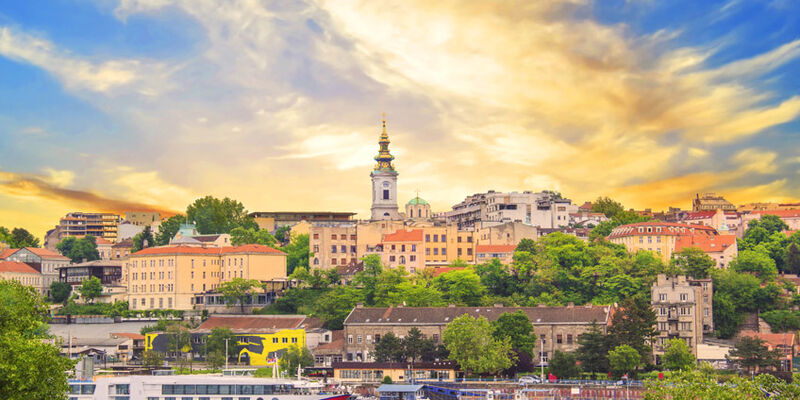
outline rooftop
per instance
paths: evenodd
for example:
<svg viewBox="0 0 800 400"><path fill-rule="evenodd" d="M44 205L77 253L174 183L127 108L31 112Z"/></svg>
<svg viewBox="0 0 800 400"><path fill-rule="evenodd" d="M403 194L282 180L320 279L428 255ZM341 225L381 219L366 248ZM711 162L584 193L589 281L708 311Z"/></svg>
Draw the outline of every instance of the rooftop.
<svg viewBox="0 0 800 400"><path fill-rule="evenodd" d="M477 253L513 253L517 246L515 245L477 245L476 248Z"/></svg>
<svg viewBox="0 0 800 400"><path fill-rule="evenodd" d="M213 315L194 330L197 332L209 332L216 327L226 327L237 333L255 333L274 332L285 329L305 329L307 330L321 327L323 322L315 318L310 318L303 315Z"/></svg>
<svg viewBox="0 0 800 400"><path fill-rule="evenodd" d="M679 251L688 247L697 247L707 253L714 252L721 252L730 247L736 246L736 236L731 234L732 235L691 235L679 236L675 245L675 251Z"/></svg>
<svg viewBox="0 0 800 400"><path fill-rule="evenodd" d="M547 324L554 323L590 323L595 320L599 325L603 325L607 322L610 306L589 306L537 307L387 307L370 308L358 306L354 308L345 320L343 324L385 324L389 325L440 324L445 324L462 315L467 314L473 317L483 316L490 321L496 320L501 314L521 310L527 315L534 324L541 323Z"/></svg>
<svg viewBox="0 0 800 400"><path fill-rule="evenodd" d="M270 247L258 244L248 244L240 246L231 246L219 248L217 247L178 246L171 245L146 248L132 254L132 256L163 255L172 254L197 254L212 255L235 254L285 254L284 252Z"/></svg>
<svg viewBox="0 0 800 400"><path fill-rule="evenodd" d="M0 272L9 272L26 273L39 274L39 272L25 263L10 261L0 261Z"/></svg>
<svg viewBox="0 0 800 400"><path fill-rule="evenodd" d="M69 260L69 258L45 248L29 247L23 248L38 256L44 259L50 259Z"/></svg>
<svg viewBox="0 0 800 400"><path fill-rule="evenodd" d="M781 218L795 218L800 217L800 210L757 210L751 212L751 214L764 215L773 215L777 216Z"/></svg>
<svg viewBox="0 0 800 400"><path fill-rule="evenodd" d="M407 230L403 229L392 233L384 235L384 242L399 242L422 241L423 239L423 229L417 229Z"/></svg>

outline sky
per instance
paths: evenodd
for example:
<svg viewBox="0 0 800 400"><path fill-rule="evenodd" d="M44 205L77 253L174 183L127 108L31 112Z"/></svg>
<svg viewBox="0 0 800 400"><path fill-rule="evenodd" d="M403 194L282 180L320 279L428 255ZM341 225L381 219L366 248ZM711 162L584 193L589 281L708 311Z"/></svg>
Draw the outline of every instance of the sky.
<svg viewBox="0 0 800 400"><path fill-rule="evenodd" d="M800 191L800 2L789 0L662 1L648 0L458 1L444 0L358 1L54 0L45 3L18 0L0 3L0 226L22 226L41 236L69 211L182 210L194 199L206 195L236 198L250 211L354 211L367 218L370 205L370 178L384 111L398 175L400 207L418 191L438 211L445 211L468 195L492 189L500 191L557 190L577 203L608 195L633 208L689 207L695 192L717 191L736 204L759 201L797 201Z"/></svg>

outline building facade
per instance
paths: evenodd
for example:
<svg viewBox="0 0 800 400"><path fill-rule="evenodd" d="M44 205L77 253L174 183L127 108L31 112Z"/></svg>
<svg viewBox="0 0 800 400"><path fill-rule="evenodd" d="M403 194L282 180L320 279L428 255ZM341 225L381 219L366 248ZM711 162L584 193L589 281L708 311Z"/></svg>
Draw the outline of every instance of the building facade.
<svg viewBox="0 0 800 400"><path fill-rule="evenodd" d="M24 263L12 261L6 261L0 260L0 280L6 280L17 281L23 285L33 287L37 292L41 293L42 287L42 274L28 265Z"/></svg>
<svg viewBox="0 0 800 400"><path fill-rule="evenodd" d="M713 290L709 281L694 285L684 276L667 276L660 274L653 286L651 303L657 319L656 328L658 335L652 344L656 362L660 364L660 358L664 353L667 342L672 339L682 339L691 350L693 355L697 356L698 344L703 343L704 321L704 311L708 310L710 318L712 314L710 302L707 306L705 300L703 283L707 283L707 294ZM706 328L713 331L713 321Z"/></svg>
<svg viewBox="0 0 800 400"><path fill-rule="evenodd" d="M145 227L146 226L151 226L155 224L160 223L161 219L161 215L159 212L145 211L128 211L125 214L124 222L125 221L134 225Z"/></svg>
<svg viewBox="0 0 800 400"><path fill-rule="evenodd" d="M89 235L96 237L101 237L112 241L116 241L117 235L117 228L122 219L118 214L110 213L95 213L73 212L60 219L59 226L59 241L66 237L83 237Z"/></svg>
<svg viewBox="0 0 800 400"><path fill-rule="evenodd" d="M457 224L460 229L474 228L482 224L512 222L517 221L527 225L545 228L556 228L569 225L570 221L570 214L578 212L578 206L571 203L570 199L563 199L546 192L510 192L504 193L491 190L490 191L469 196L463 201L453 206L451 211L445 213L448 223Z"/></svg>
<svg viewBox="0 0 800 400"><path fill-rule="evenodd" d="M700 211L711 211L719 209L726 211L735 212L737 207L722 197L714 193L697 193L695 198L693 200L693 211L697 212Z"/></svg>
<svg viewBox="0 0 800 400"><path fill-rule="evenodd" d="M40 285L39 292L48 297L50 293L50 285L54 282L58 280L59 274L58 269L69 264L70 260L66 257L44 248L39 248L28 247L9 252L6 256L4 260L25 263L41 274L39 281Z"/></svg>
<svg viewBox="0 0 800 400"><path fill-rule="evenodd" d="M384 265L390 268L405 267L407 272L414 273L423 269L425 265L424 250L423 233L423 229L403 229L390 234L386 234L382 243L381 260Z"/></svg>
<svg viewBox="0 0 800 400"><path fill-rule="evenodd" d="M654 252L666 262L671 258L676 248L676 244L682 236L714 236L719 234L713 227L701 225L693 225L661 222L656 221L638 223L618 226L612 230L608 237L609 242L623 245L631 252L642 250Z"/></svg>
<svg viewBox="0 0 800 400"><path fill-rule="evenodd" d="M677 252L689 247L695 247L700 249L715 261L716 267L722 269L727 268L730 262L738 256L738 252L737 239L735 235L730 234L728 235L695 235L681 236L676 240L675 251Z"/></svg>
<svg viewBox="0 0 800 400"><path fill-rule="evenodd" d="M125 270L129 302L131 309L168 309L189 310L194 308L194 294L215 290L223 283L235 278L254 279L264 282L286 277L286 254L278 250L263 245L249 244L236 247L213 247L178 245L146 248L130 255L125 264Z"/></svg>
<svg viewBox="0 0 800 400"><path fill-rule="evenodd" d="M398 174L392 163L393 157L389 150L390 141L386 129L386 123L384 119L382 126L382 131L379 141L379 152L375 159L377 163L370 175L372 182L372 195L371 220L394 220L401 219L398 209L397 178Z"/></svg>
<svg viewBox="0 0 800 400"><path fill-rule="evenodd" d="M513 260L513 255L517 245L477 245L477 263L481 264L484 263L489 262L493 259L497 259L504 264L510 264Z"/></svg>
<svg viewBox="0 0 800 400"><path fill-rule="evenodd" d="M260 229L265 229L272 233L281 226L293 226L303 221L311 223L319 222L323 223L328 222L337 222L341 223L350 222L355 214L351 212L308 211L294 211L290 212L253 212L248 215L254 220Z"/></svg>

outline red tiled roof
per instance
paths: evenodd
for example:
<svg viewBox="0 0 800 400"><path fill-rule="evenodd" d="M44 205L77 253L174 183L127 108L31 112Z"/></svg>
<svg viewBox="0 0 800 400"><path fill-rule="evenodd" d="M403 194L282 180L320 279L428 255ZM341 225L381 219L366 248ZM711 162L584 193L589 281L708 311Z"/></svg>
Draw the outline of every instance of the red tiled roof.
<svg viewBox="0 0 800 400"><path fill-rule="evenodd" d="M96 244L111 244L113 243L101 237L95 237Z"/></svg>
<svg viewBox="0 0 800 400"><path fill-rule="evenodd" d="M515 245L477 245L476 249L477 253L513 253L517 246Z"/></svg>
<svg viewBox="0 0 800 400"><path fill-rule="evenodd" d="M384 235L384 242L394 242L417 241L423 241L423 229L414 229L412 230L399 230L393 233L387 234Z"/></svg>
<svg viewBox="0 0 800 400"><path fill-rule="evenodd" d="M766 215L774 215L780 218L789 218L793 217L795 218L800 217L800 210L758 210L756 211L752 211L751 214Z"/></svg>
<svg viewBox="0 0 800 400"><path fill-rule="evenodd" d="M686 219L704 219L713 217L717 212L714 210L710 210L708 211L701 211L691 212L687 213ZM724 215L729 216L736 216L739 214L736 212L732 212L724 212Z"/></svg>
<svg viewBox="0 0 800 400"><path fill-rule="evenodd" d="M697 234L700 231L710 234L717 234L715 229L711 227L703 225L674 223L655 221L644 222L624 225L614 228L608 237L613 238L626 236L645 235L662 235L677 236ZM664 229L660 232L638 232L638 227L651 227L674 228L684 228L684 232L678 231L671 231L668 229Z"/></svg>
<svg viewBox="0 0 800 400"><path fill-rule="evenodd" d="M117 332L113 333L111 333L111 335L120 337L124 337L135 340L142 340L146 337L142 335L137 333Z"/></svg>
<svg viewBox="0 0 800 400"><path fill-rule="evenodd" d="M270 247L258 244L246 244L248 245L221 247L223 248L211 247L181 246L166 246L154 247L143 249L130 255L135 256L159 255L168 254L197 254L210 255L233 254L243 253L278 254L286 254L283 252Z"/></svg>
<svg viewBox="0 0 800 400"><path fill-rule="evenodd" d="M10 256L19 250L20 249L13 248L9 248L0 252L0 260L4 259Z"/></svg>
<svg viewBox="0 0 800 400"><path fill-rule="evenodd" d="M68 260L69 258L62 255L49 250L45 248L25 247L28 251L42 258Z"/></svg>
<svg viewBox="0 0 800 400"><path fill-rule="evenodd" d="M778 346L793 346L795 343L795 333L765 333L757 332L749 330L744 330L746 331L741 331L741 336L754 337L764 340L768 345L774 349Z"/></svg>
<svg viewBox="0 0 800 400"><path fill-rule="evenodd" d="M345 340L344 339L344 330L336 330L331 332L331 342L318 345L314 350L315 353L321 350L329 350L342 351L344 347Z"/></svg>
<svg viewBox="0 0 800 400"><path fill-rule="evenodd" d="M237 333L275 332L279 330L290 329L307 328L305 325L317 325L311 319L307 319L305 315L212 315L195 330L198 331L209 331L216 327L226 327ZM309 329L317 326L310 326Z"/></svg>
<svg viewBox="0 0 800 400"><path fill-rule="evenodd" d="M24 263L11 261L0 261L0 272L14 272L25 273L40 274L35 269Z"/></svg>
<svg viewBox="0 0 800 400"><path fill-rule="evenodd" d="M736 246L736 236L731 234L726 235L691 235L679 236L675 245L675 251L679 251L688 247L699 247L704 253L721 252L732 246Z"/></svg>

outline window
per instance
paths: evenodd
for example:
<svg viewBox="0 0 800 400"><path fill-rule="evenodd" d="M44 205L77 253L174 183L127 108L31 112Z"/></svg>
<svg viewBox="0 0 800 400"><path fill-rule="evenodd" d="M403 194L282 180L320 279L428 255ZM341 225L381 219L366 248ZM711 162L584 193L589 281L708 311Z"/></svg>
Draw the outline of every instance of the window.
<svg viewBox="0 0 800 400"><path fill-rule="evenodd" d="M686 293L682 293L681 295L680 293L680 300L682 301L686 301L687 299L687 295Z"/></svg>
<svg viewBox="0 0 800 400"><path fill-rule="evenodd" d="M446 242L446 236L447 235L443 234L441 236L441 242Z"/></svg>
<svg viewBox="0 0 800 400"><path fill-rule="evenodd" d="M426 234L425 236L425 240L426 242L430 242L430 234Z"/></svg>
<svg viewBox="0 0 800 400"><path fill-rule="evenodd" d="M406 247L403 243L403 245L401 245L401 252L405 252L406 251Z"/></svg>
<svg viewBox="0 0 800 400"><path fill-rule="evenodd" d="M412 262L416 261L416 256L414 255L410 255L409 257L409 261Z"/></svg>
<svg viewBox="0 0 800 400"><path fill-rule="evenodd" d="M473 250L472 248L468 248L467 250L467 254L468 256L472 256L473 254Z"/></svg>
<svg viewBox="0 0 800 400"><path fill-rule="evenodd" d="M662 302L667 300L667 295L665 294L659 294L659 300L662 301Z"/></svg>
<svg viewBox="0 0 800 400"><path fill-rule="evenodd" d="M355 234L351 234L350 236L350 240L356 240L356 236Z"/></svg>
<svg viewBox="0 0 800 400"><path fill-rule="evenodd" d="M337 263L337 259L333 258L331 261L332 266L333 265L336 265Z"/></svg>
<svg viewBox="0 0 800 400"><path fill-rule="evenodd" d="M314 245L313 248L313 252L315 253L319 253L319 245Z"/></svg>
<svg viewBox="0 0 800 400"><path fill-rule="evenodd" d="M357 344L361 344L362 342L362 335L357 335Z"/></svg>
<svg viewBox="0 0 800 400"><path fill-rule="evenodd" d="M468 236L467 238L467 242L470 243L474 240L473 239L472 236Z"/></svg>
<svg viewBox="0 0 800 400"><path fill-rule="evenodd" d="M347 236L346 234L340 234L340 240L346 240Z"/></svg>
<svg viewBox="0 0 800 400"><path fill-rule="evenodd" d="M426 248L425 251L426 255L430 255L431 253L430 248Z"/></svg>
<svg viewBox="0 0 800 400"><path fill-rule="evenodd" d="M391 262L395 262L396 259L394 255L392 255L389 257L389 261Z"/></svg>
<svg viewBox="0 0 800 400"><path fill-rule="evenodd" d="M541 352L540 354L541 360L543 363L547 363L549 359L548 358L548 353L546 352Z"/></svg>
<svg viewBox="0 0 800 400"><path fill-rule="evenodd" d="M546 336L546 334L542 334L540 337L542 346L543 345L546 345L547 341Z"/></svg>
<svg viewBox="0 0 800 400"><path fill-rule="evenodd" d="M436 255L438 255L439 251L439 249L438 248L434 248L433 250L433 254Z"/></svg>
<svg viewBox="0 0 800 400"><path fill-rule="evenodd" d="M353 344L353 337L352 335L348 335L347 339L348 343L349 344Z"/></svg>
<svg viewBox="0 0 800 400"><path fill-rule="evenodd" d="M383 192L383 200L388 200L390 199L389 194L389 190L384 189Z"/></svg>
<svg viewBox="0 0 800 400"><path fill-rule="evenodd" d="M313 239L317 240L319 239L319 235L318 233L314 233L313 235Z"/></svg>
<svg viewBox="0 0 800 400"><path fill-rule="evenodd" d="M411 250L412 252L416 252L416 244L412 244L411 246Z"/></svg>
<svg viewBox="0 0 800 400"><path fill-rule="evenodd" d="M336 245L332 245L331 247L331 251L332 253L336 253L337 251L337 247Z"/></svg>
<svg viewBox="0 0 800 400"><path fill-rule="evenodd" d="M457 255L460 256L462 255L462 248L458 248L457 251Z"/></svg>
<svg viewBox="0 0 800 400"><path fill-rule="evenodd" d="M441 254L444 255L446 255L446 248L442 248L441 250Z"/></svg>
<svg viewBox="0 0 800 400"><path fill-rule="evenodd" d="M341 245L340 248L341 253L347 253L347 246L345 245Z"/></svg>
<svg viewBox="0 0 800 400"><path fill-rule="evenodd" d="M562 344L563 340L562 334L557 334L556 337L556 343L558 344Z"/></svg>
<svg viewBox="0 0 800 400"><path fill-rule="evenodd" d="M356 247L355 245L351 245L350 248L350 252L353 254L357 253L356 252Z"/></svg>
<svg viewBox="0 0 800 400"><path fill-rule="evenodd" d="M573 344L573 335L571 334L567 334L567 344Z"/></svg>
<svg viewBox="0 0 800 400"><path fill-rule="evenodd" d="M282 343L288 343L288 338L284 337L282 339Z"/></svg>
<svg viewBox="0 0 800 400"><path fill-rule="evenodd" d="M434 234L433 237L433 242L438 242L438 234Z"/></svg>

